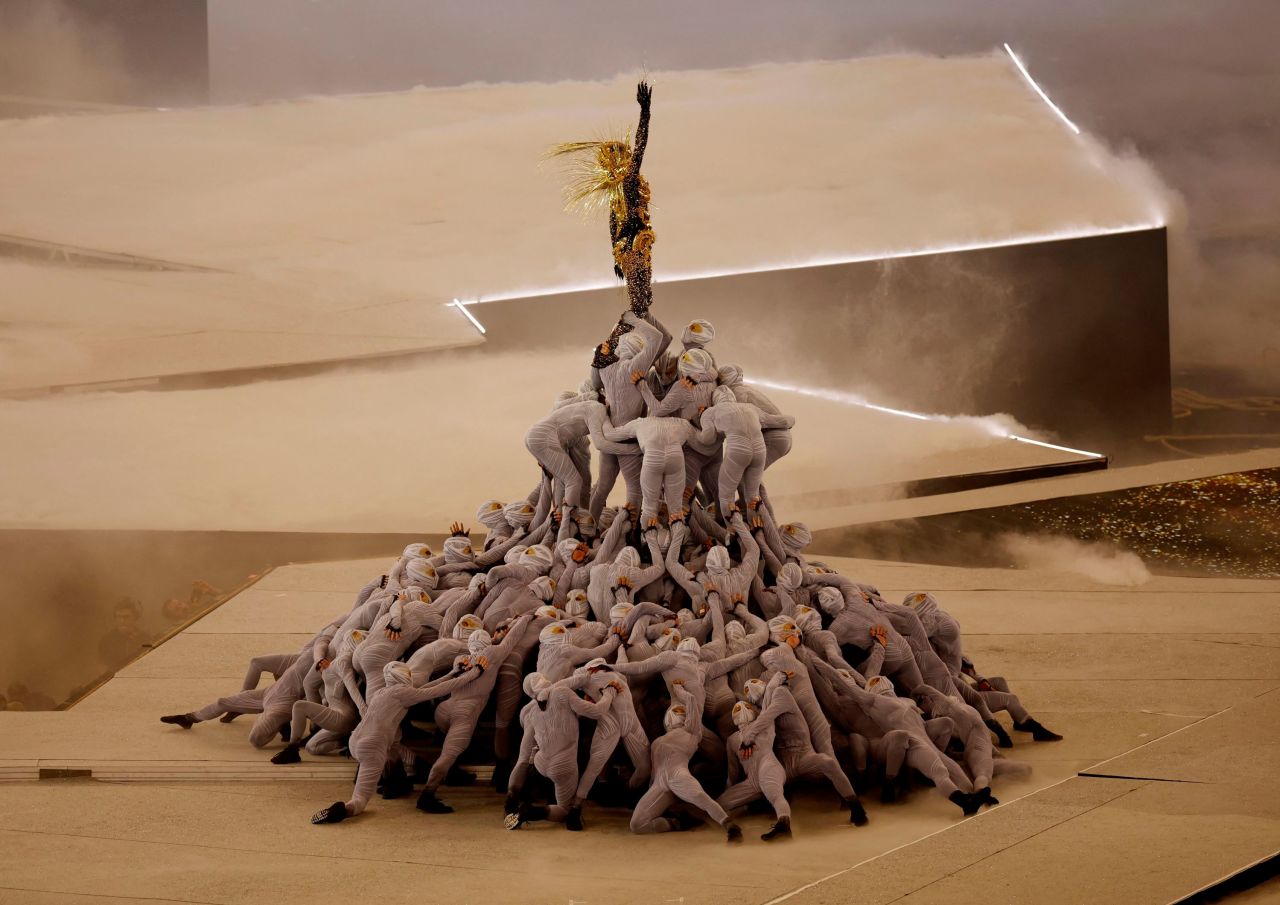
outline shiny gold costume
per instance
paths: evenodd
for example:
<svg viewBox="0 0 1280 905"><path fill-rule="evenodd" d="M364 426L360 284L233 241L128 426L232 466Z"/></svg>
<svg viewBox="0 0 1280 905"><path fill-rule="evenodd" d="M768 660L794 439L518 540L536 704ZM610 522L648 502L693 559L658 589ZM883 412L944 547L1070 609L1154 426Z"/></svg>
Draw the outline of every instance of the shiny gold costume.
<svg viewBox="0 0 1280 905"><path fill-rule="evenodd" d="M615 274L626 281L630 307L636 317L645 317L652 302L651 280L652 274L651 250L655 239L649 220L650 187L640 172L648 136L652 90L646 82L640 82L636 90L640 116L633 144L629 138L565 143L550 150L550 157L573 157L575 166L568 190L569 207L590 210L607 207ZM617 338L632 327L620 320L607 340L596 348L594 367L602 367L617 359L614 350Z"/></svg>

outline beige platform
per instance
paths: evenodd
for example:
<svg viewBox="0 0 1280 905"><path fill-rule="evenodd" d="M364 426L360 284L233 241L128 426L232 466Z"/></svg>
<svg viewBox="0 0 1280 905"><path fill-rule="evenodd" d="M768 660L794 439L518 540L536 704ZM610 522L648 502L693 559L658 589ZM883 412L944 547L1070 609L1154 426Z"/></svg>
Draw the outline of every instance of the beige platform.
<svg viewBox="0 0 1280 905"><path fill-rule="evenodd" d="M965 822L940 798L922 789L905 805L868 804L872 825L854 830L822 795L798 796L795 841L767 854L757 838L766 818L747 818L748 843L731 850L709 829L678 838L629 836L624 815L588 808L588 832L572 837L550 825L508 834L497 821L497 797L484 790L446 790L455 815L423 816L407 802L374 802L368 814L339 827L312 828L306 818L316 808L345 795L353 770L350 761L311 758L298 766L276 767L245 741L247 723L204 724L188 732L158 724L158 714L191 707L237 687L249 655L296 646L385 564L370 561L283 567L129 668L68 713L0 714L0 777L32 777L39 771L92 771L93 778L14 782L0 786L0 902L159 901L235 903L302 903L321 897L360 895L390 902L652 903L887 902L908 894L918 901L1149 902L1162 905L1280 847L1280 789L1274 729L1280 691L1280 582L1158 578L1123 592L1070 575L845 561L835 564L893 595L932 588L965 625L968 648L983 670L1006 676L1038 717L1067 736L1060 744L1035 745L1018 736L1012 756L1033 766L1030 778L996 783L1003 805Z"/></svg>

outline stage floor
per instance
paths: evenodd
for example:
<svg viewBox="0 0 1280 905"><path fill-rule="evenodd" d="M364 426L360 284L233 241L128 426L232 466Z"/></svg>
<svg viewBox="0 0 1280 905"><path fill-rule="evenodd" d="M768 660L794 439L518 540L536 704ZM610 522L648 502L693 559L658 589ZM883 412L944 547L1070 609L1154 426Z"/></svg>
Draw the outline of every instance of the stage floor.
<svg viewBox="0 0 1280 905"><path fill-rule="evenodd" d="M1270 732L1280 711L1280 582L1157 578L1124 592L1072 575L1032 571L963 569L839 559L833 565L894 595L930 588L965 626L969 651L987 672L1004 674L1035 713L1067 738L1049 746L1018 738L1010 755L1034 766L1030 778L997 784L1002 805L962 822L949 804L922 788L903 806L868 802L871 826L856 830L822 797L798 796L795 839L780 858L760 858L765 817L746 817L747 843L727 850L718 832L703 830L678 839L629 835L623 814L588 808L588 831L574 837L568 862L563 831L553 825L506 833L498 820L498 797L482 788L444 790L457 814L424 816L407 801L374 801L368 814L340 827L312 828L306 817L348 791L354 765L338 757L278 768L246 743L247 719L184 731L158 724L158 714L194 706L237 686L249 655L298 645L337 611L384 560L282 567L134 664L68 712L0 714L0 777L8 778L0 811L0 902L183 901L284 905L357 894L386 901L655 902L705 903L951 901L981 898L1006 902L1020 889L1042 902L1117 901L1163 905L1280 848L1276 755ZM50 780L90 771L94 779Z"/></svg>

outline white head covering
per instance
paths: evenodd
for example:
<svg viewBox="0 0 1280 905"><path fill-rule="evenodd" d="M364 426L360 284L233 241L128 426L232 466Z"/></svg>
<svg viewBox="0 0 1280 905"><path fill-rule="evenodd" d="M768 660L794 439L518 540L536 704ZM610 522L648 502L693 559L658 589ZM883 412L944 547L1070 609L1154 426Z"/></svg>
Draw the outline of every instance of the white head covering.
<svg viewBox="0 0 1280 905"><path fill-rule="evenodd" d="M412 583L422 589L435 589L438 584L438 575L435 569L428 560L421 558L415 558L410 560L406 567L406 574Z"/></svg>
<svg viewBox="0 0 1280 905"><path fill-rule="evenodd" d="M536 509L526 500L518 500L506 505L503 510L505 520L513 527L518 528L529 527Z"/></svg>
<svg viewBox="0 0 1280 905"><path fill-rule="evenodd" d="M446 561L452 563L469 562L472 558L472 547L468 537L450 537L444 541L443 549Z"/></svg>
<svg viewBox="0 0 1280 905"><path fill-rule="evenodd" d="M588 509L580 508L574 508L571 514L571 518L578 527L580 536L585 539L589 539L595 536L597 532L595 520Z"/></svg>
<svg viewBox="0 0 1280 905"><path fill-rule="evenodd" d="M418 557L428 557L432 556L432 549L425 543L411 543L404 548L402 556L408 559Z"/></svg>
<svg viewBox="0 0 1280 905"><path fill-rule="evenodd" d="M808 633L820 631L822 627L822 623L821 618L815 610L807 606L801 605L796 607L794 617L796 624L800 629L802 633Z"/></svg>
<svg viewBox="0 0 1280 905"><path fill-rule="evenodd" d="M712 393L711 400L713 405L724 403L733 403L737 401L736 397L731 389L726 386L717 386Z"/></svg>
<svg viewBox="0 0 1280 905"><path fill-rule="evenodd" d="M412 671L408 664L400 661L393 661L385 665L383 673L385 685L389 687L397 685L407 685L412 684Z"/></svg>
<svg viewBox="0 0 1280 905"><path fill-rule="evenodd" d="M686 326L681 338L682 345L686 347L701 347L713 341L715 337L715 329L711 323L702 319L695 319Z"/></svg>
<svg viewBox="0 0 1280 905"><path fill-rule="evenodd" d="M733 387L743 383L744 373L742 368L735 364L727 364L718 368L718 381L722 386Z"/></svg>
<svg viewBox="0 0 1280 905"><path fill-rule="evenodd" d="M567 615L575 619L585 618L589 611L589 604L586 592L581 589L574 589L569 591L564 604L564 608Z"/></svg>
<svg viewBox="0 0 1280 905"><path fill-rule="evenodd" d="M529 583L528 587L531 593L537 598L544 601L548 601L552 599L556 586L556 582L546 575L542 575Z"/></svg>
<svg viewBox="0 0 1280 905"><path fill-rule="evenodd" d="M770 640L777 644L784 644L787 638L794 636L799 638L802 632L791 616L783 614L770 619L768 623Z"/></svg>
<svg viewBox="0 0 1280 905"><path fill-rule="evenodd" d="M930 593L916 592L906 596L903 601L903 605L912 608L916 613L927 629L936 621L939 609L936 599Z"/></svg>
<svg viewBox="0 0 1280 905"><path fill-rule="evenodd" d="M468 591L478 591L482 585L486 583L487 576L483 573L477 573L472 576L468 583Z"/></svg>
<svg viewBox="0 0 1280 905"><path fill-rule="evenodd" d="M714 574L725 574L731 569L731 561L727 548L720 545L715 545L707 552L705 565L708 572Z"/></svg>
<svg viewBox="0 0 1280 905"><path fill-rule="evenodd" d="M675 628L666 627L662 631L654 642L654 647L662 652L671 649L681 643L681 635Z"/></svg>
<svg viewBox="0 0 1280 905"><path fill-rule="evenodd" d="M866 686L866 691L875 694L889 696L895 696L896 692L890 679L882 675L877 675L868 680Z"/></svg>
<svg viewBox="0 0 1280 905"><path fill-rule="evenodd" d="M523 548L518 561L521 565L533 566L544 573L550 569L553 563L553 554L550 548L544 545L537 545Z"/></svg>
<svg viewBox="0 0 1280 905"><path fill-rule="evenodd" d="M338 657L353 652L366 637L366 632L356 629L348 632L340 639L336 653Z"/></svg>
<svg viewBox="0 0 1280 905"><path fill-rule="evenodd" d="M777 577L777 584L789 591L794 591L800 587L803 581L803 572L797 563L793 562L787 562L780 570Z"/></svg>
<svg viewBox="0 0 1280 905"><path fill-rule="evenodd" d="M545 626L539 634L538 640L541 645L553 645L566 643L568 639L567 628L562 622L554 622Z"/></svg>
<svg viewBox="0 0 1280 905"><path fill-rule="evenodd" d="M468 614L461 617L454 626L452 632L454 639L459 640L468 640L474 632L482 629L483 625L482 621L477 617L472 614Z"/></svg>
<svg viewBox="0 0 1280 905"><path fill-rule="evenodd" d="M677 651L683 653L690 653L697 655L700 650L700 646L697 640L691 637L683 637L677 646Z"/></svg>
<svg viewBox="0 0 1280 905"><path fill-rule="evenodd" d="M678 356L670 352L663 352L654 363L654 368L660 381L665 385L672 384L678 375Z"/></svg>
<svg viewBox="0 0 1280 905"><path fill-rule="evenodd" d="M711 355L701 348L695 348L685 351L679 358L678 369L679 375L696 381L703 380L714 380L717 375Z"/></svg>
<svg viewBox="0 0 1280 905"><path fill-rule="evenodd" d="M634 607L632 603L623 602L614 604L610 609L609 616L611 622L620 622L626 619Z"/></svg>
<svg viewBox="0 0 1280 905"><path fill-rule="evenodd" d="M686 607L681 609L676 612L676 625L680 626L697 619L692 609Z"/></svg>
<svg viewBox="0 0 1280 905"><path fill-rule="evenodd" d="M602 668L611 670L610 664L602 657L597 657L588 661L584 664L583 668L587 670Z"/></svg>
<svg viewBox="0 0 1280 905"><path fill-rule="evenodd" d="M748 725L756 718L757 714L755 707L749 702L740 700L734 704L731 713L731 717L734 723L739 729L744 728Z"/></svg>
<svg viewBox="0 0 1280 905"><path fill-rule="evenodd" d="M554 606L549 604L538 607L534 612L535 617L540 618L546 618L556 620L562 618L563 614Z"/></svg>
<svg viewBox="0 0 1280 905"><path fill-rule="evenodd" d="M633 330L621 336L617 342L615 352L620 359L629 359L641 353L645 347L645 341L643 336Z"/></svg>
<svg viewBox="0 0 1280 905"><path fill-rule="evenodd" d="M533 672L526 676L522 684L523 691L530 698L536 700L545 700L553 684L541 673Z"/></svg>
<svg viewBox="0 0 1280 905"><path fill-rule="evenodd" d="M758 678L754 678L748 680L744 685L743 694L750 703L758 706L762 701L766 688L765 682Z"/></svg>
<svg viewBox="0 0 1280 905"><path fill-rule="evenodd" d="M640 559L638 551L633 547L626 545L618 554L615 560L616 565L622 568L637 569L640 565Z"/></svg>
<svg viewBox="0 0 1280 905"><path fill-rule="evenodd" d="M812 534L805 524L800 522L786 523L781 527L780 534L783 545L791 552L796 553L801 551L808 547L812 540Z"/></svg>
<svg viewBox="0 0 1280 905"><path fill-rule="evenodd" d="M674 704L665 712L663 721L664 729L668 732L684 726L686 718L686 711L684 706L679 704Z"/></svg>
<svg viewBox="0 0 1280 905"><path fill-rule="evenodd" d="M476 656L480 654L491 645L492 639L489 633L482 628L472 631L467 638L468 651L472 656Z"/></svg>
<svg viewBox="0 0 1280 905"><path fill-rule="evenodd" d="M726 623L725 628L725 633L727 641L732 645L745 641L747 633L744 625L735 619Z"/></svg>
<svg viewBox="0 0 1280 905"><path fill-rule="evenodd" d="M491 530L499 528L508 524L503 514L504 504L497 500L488 500L480 505L476 513L477 520Z"/></svg>
<svg viewBox="0 0 1280 905"><path fill-rule="evenodd" d="M834 587L824 587L818 592L817 599L818 603L823 612L830 616L834 617L845 609L845 600L840 590Z"/></svg>
<svg viewBox="0 0 1280 905"><path fill-rule="evenodd" d="M562 563L567 563L571 560L573 552L576 550L580 542L574 538L566 538L557 542L555 546L555 557L559 559Z"/></svg>

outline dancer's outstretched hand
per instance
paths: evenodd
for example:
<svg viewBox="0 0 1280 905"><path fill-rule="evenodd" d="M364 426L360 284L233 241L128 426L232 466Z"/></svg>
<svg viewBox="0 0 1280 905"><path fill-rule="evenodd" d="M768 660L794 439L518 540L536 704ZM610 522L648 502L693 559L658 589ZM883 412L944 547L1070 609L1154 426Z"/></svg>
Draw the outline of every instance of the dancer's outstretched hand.
<svg viewBox="0 0 1280 905"><path fill-rule="evenodd" d="M642 108L647 108L651 105L652 92L652 88L646 81L640 81L637 87L636 99Z"/></svg>

